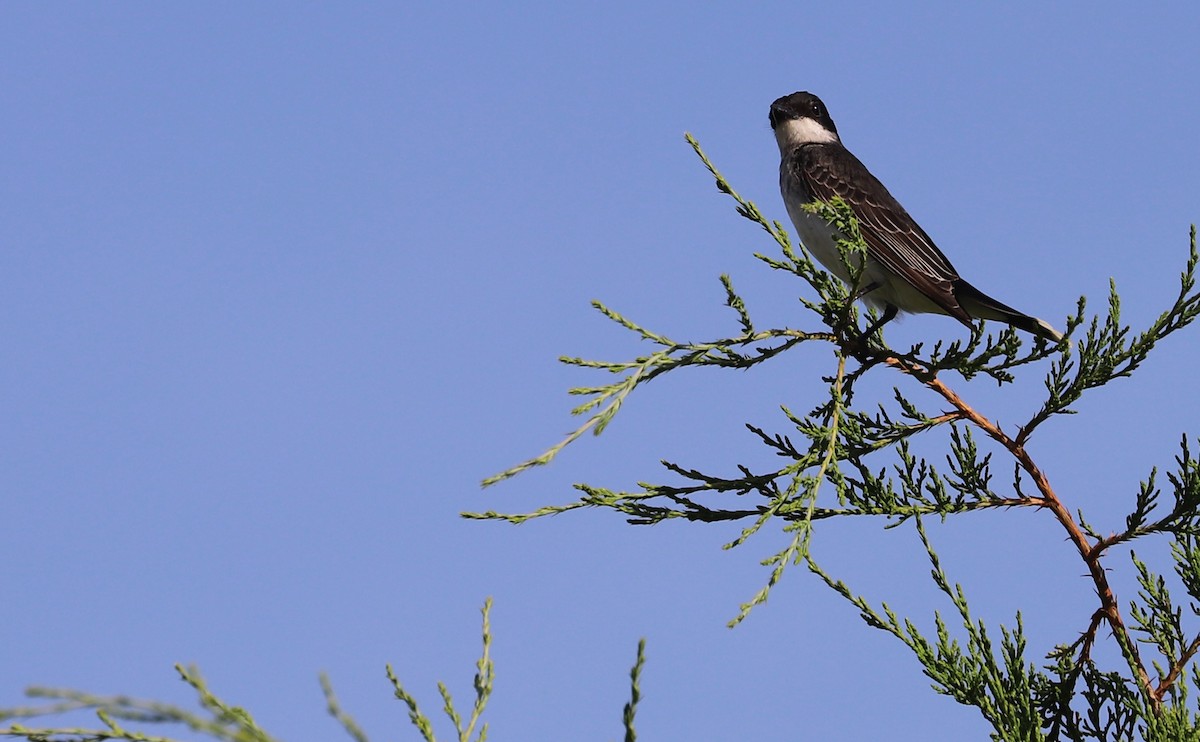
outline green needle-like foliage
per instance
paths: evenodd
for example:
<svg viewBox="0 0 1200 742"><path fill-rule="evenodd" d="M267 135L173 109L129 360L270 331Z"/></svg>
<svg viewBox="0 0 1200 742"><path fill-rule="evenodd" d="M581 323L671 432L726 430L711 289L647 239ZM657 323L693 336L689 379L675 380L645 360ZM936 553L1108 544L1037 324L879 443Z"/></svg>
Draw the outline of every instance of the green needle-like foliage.
<svg viewBox="0 0 1200 742"><path fill-rule="evenodd" d="M29 688L26 694L32 698L51 699L49 704L0 710L0 736L34 742L101 742L111 740L125 740L129 742L179 742L178 738L147 733L145 727L180 726L210 739L226 742L274 742L278 739L261 729L246 710L228 704L212 693L196 669L176 666L181 678L196 691L200 710L192 711L170 704L121 696L101 696L63 689ZM480 723L494 687L495 671L491 656L492 638L490 620L492 602L489 597L483 607L483 646L473 681L474 699L469 716L464 720L445 683L437 683L443 709L452 726L451 738L461 742L487 742L489 725ZM416 698L406 690L389 663L385 671L396 698L406 705L410 722L424 742L437 742L434 724L425 714ZM328 712L354 742L369 742L369 737L352 716L342 708L329 677L322 672L320 682ZM636 740L634 725L637 706L640 699L640 680L645 661L645 639L639 642L636 660L631 672L631 700L624 707L622 719L625 742ZM88 727L74 726L30 727L15 720L60 716L81 711L92 711L100 722L100 726Z"/></svg>
<svg viewBox="0 0 1200 742"><path fill-rule="evenodd" d="M230 742L272 742L276 739L257 725L249 712L242 708L230 705L212 693L197 669L175 665L181 679L195 690L200 709L192 711L170 704L121 696L101 696L72 690L34 687L27 690L28 697L51 701L43 706L0 709L0 723L9 723L7 727L0 727L0 736L50 742L54 740L128 740L140 742L173 742L174 738L149 734L126 725L174 725L183 727L212 739ZM92 711L101 724L95 727L32 727L13 721L66 714L80 711Z"/></svg>
<svg viewBox="0 0 1200 742"><path fill-rule="evenodd" d="M710 523L745 522L725 548L737 548L777 527L784 532L783 546L762 560L769 571L763 585L735 614L734 625L765 599L792 565L802 564L855 606L868 626L891 633L911 649L938 691L979 709L999 740L1178 740L1199 738L1196 655L1200 644L1200 469L1184 436L1165 498L1156 469L1131 497L1132 507L1121 528L1103 534L1062 498L1026 445L1035 431L1058 415L1071 414L1087 392L1132 375L1162 341L1200 316L1195 227L1178 291L1156 320L1140 332L1123 323L1115 282L1103 313L1089 317L1083 296L1066 322L1066 338L1055 346L1007 328L991 335L980 321L967 339L893 350L880 331L866 333L875 317L860 315L854 300L866 245L850 209L838 201L811 207L843 235L838 246L851 279L849 287L819 268L808 253L728 183L689 134L688 140L721 192L733 199L736 212L768 233L776 250L754 256L771 269L799 278L806 315L798 327L767 327L754 320L750 303L723 274L724 302L735 312L736 331L704 342L678 342L596 301L598 311L652 346L650 351L627 362L562 358L569 365L606 371L614 380L569 391L586 399L572 412L585 417L578 429L540 455L484 480L486 487L548 462L586 432L601 433L636 389L650 380L691 367L755 368L786 352L828 353L827 395L813 408L799 413L783 406L779 431L748 424L749 433L779 459L773 467L735 464L732 474L663 460L668 482L640 482L634 492L581 483L577 500L524 513L465 513L466 517L514 522L585 508L609 508L639 526L675 519ZM950 582L923 527L923 518L1031 507L1058 521L1093 582L1098 603L1080 619L1080 636L1049 651L1044 668L1027 658L1022 622L994 631L971 615L963 587ZM811 550L811 535L821 520L883 516L887 528L914 524L930 560L933 581L959 618L950 622L934 610L932 631L864 598L823 570ZM1179 579L1190 598L1186 612L1173 601L1166 581L1134 556L1140 594L1122 604L1111 589L1104 559L1114 546L1150 537L1169 539ZM1022 424L1006 427L968 401L952 384L982 376L1005 385L1023 371L1044 374L1044 401ZM855 390L867 374L894 378L890 398L864 399ZM914 454L913 437L943 434L946 454L940 462ZM1094 645L1110 636L1123 663L1101 670L1092 659ZM918 386L934 393L937 405L915 402Z"/></svg>

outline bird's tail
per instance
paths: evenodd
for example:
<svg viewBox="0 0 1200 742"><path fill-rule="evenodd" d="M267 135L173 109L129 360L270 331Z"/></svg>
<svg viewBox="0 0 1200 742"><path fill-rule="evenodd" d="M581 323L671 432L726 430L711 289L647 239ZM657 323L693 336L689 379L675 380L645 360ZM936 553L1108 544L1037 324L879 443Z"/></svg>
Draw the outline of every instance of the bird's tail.
<svg viewBox="0 0 1200 742"><path fill-rule="evenodd" d="M1000 321L1057 344L1063 339L1063 335L1048 323L1043 320L1024 314L985 294L964 280L960 279L953 284L955 297L962 308L974 318Z"/></svg>

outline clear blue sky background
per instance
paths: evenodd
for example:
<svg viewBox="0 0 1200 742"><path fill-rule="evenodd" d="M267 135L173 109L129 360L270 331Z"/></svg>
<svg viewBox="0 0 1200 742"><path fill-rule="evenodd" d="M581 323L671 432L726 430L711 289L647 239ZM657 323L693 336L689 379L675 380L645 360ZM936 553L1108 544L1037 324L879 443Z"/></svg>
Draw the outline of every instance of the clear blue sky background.
<svg viewBox="0 0 1200 742"><path fill-rule="evenodd" d="M290 741L340 738L324 711L315 676L328 669L346 705L378 739L416 739L382 672L388 661L433 714L439 677L467 701L484 596L493 596L497 690L489 713L495 740L616 739L637 638L650 642L638 725L643 739L984 739L979 714L931 692L912 656L803 571L794 569L740 629L724 624L768 576L756 562L786 543L778 528L725 553L740 524L631 527L606 512L582 512L517 527L460 520L460 510L521 510L570 501L577 480L621 489L660 479L660 457L719 471L769 460L741 423L787 431L778 404L806 410L822 398L826 355L805 350L752 373L687 373L637 393L603 437L581 441L551 466L483 492L479 480L541 450L574 425L565 388L599 380L555 363L558 354L624 359L646 348L588 308L595 297L662 332L697 340L737 331L716 277L728 271L764 324L813 325L794 298L802 289L750 257L772 243L732 211L682 140L691 130L742 193L783 219L767 106L777 96L805 88L825 98L848 145L882 178L970 279L1004 300L1060 325L1081 293L1100 307L1111 276L1123 291L1127 318L1141 327L1166 304L1186 255L1188 224L1200 217L1200 7L996 5L602 3L447 4L7 3L0 12L0 330L1 704L13 704L32 682L191 702L171 663L198 662L217 691ZM1139 376L1091 395L1078 416L1053 420L1031 445L1065 500L1107 531L1117 527L1150 466L1170 466L1181 432L1198 433L1196 327L1166 343ZM929 526L947 568L992 623L1024 613L1033 660L1085 628L1095 603L1081 565L1046 513L996 511ZM913 530L867 521L825 524L813 545L828 570L930 627L937 599ZM1037 406L1042 368L1012 387L959 383L967 398L1013 425ZM963 335L948 318L911 317L889 333L895 342ZM1110 561L1123 600L1134 596L1124 553ZM1162 544L1139 548L1165 567Z"/></svg>

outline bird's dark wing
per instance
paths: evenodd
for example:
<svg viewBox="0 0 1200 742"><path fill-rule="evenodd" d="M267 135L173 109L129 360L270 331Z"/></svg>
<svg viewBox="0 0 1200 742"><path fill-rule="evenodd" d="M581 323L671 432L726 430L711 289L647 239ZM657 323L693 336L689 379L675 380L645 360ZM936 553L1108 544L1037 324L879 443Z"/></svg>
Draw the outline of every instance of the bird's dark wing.
<svg viewBox="0 0 1200 742"><path fill-rule="evenodd" d="M795 170L793 175L802 181L814 199L827 202L837 195L847 202L856 216L871 257L890 271L908 282L949 314L963 321L970 319L954 296L953 285L960 277L947 258L900 204L851 152L839 145L811 144L800 147L791 161Z"/></svg>

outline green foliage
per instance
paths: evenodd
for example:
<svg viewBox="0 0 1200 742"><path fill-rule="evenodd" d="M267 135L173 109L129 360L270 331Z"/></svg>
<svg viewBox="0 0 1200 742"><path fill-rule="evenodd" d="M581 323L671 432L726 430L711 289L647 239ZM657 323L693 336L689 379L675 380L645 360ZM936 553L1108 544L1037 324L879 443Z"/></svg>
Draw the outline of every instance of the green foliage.
<svg viewBox="0 0 1200 742"><path fill-rule="evenodd" d="M636 742L636 733L634 725L637 706L641 698L640 681L645 661L645 639L641 639L638 645L636 661L630 672L631 684L631 700L624 706L623 715L623 721L625 728L625 742Z"/></svg>
<svg viewBox="0 0 1200 742"><path fill-rule="evenodd" d="M631 361L560 360L574 366L605 371L616 380L569 391L586 399L572 413L586 418L578 429L540 455L484 480L486 487L549 461L586 432L601 433L635 389L652 379L690 367L755 368L788 351L825 349L831 356L821 403L801 414L783 406L780 432L745 426L781 463L766 468L740 464L728 475L663 460L670 482L639 482L637 491L620 491L581 482L577 500L524 513L464 513L466 517L514 522L585 508L605 508L621 514L632 524L649 525L672 519L703 522L744 521L744 527L725 547L738 548L776 524L785 534L784 545L762 561L769 570L764 585L739 610L732 625L765 600L791 565L803 565L854 606L868 625L891 634L908 646L938 691L979 709L999 740L1181 740L1200 736L1194 689L1200 684L1195 658L1200 642L1195 619L1200 610L1200 467L1184 437L1170 482L1170 508L1164 507L1155 469L1141 485L1122 529L1105 536L1066 505L1026 446L1034 432L1057 415L1071 414L1087 392L1133 374L1163 339L1189 325L1200 313L1195 276L1199 258L1193 226L1188 258L1172 302L1145 330L1135 331L1122 322L1120 301L1113 283L1105 311L1088 319L1084 297L1066 320L1066 339L1054 346L1038 338L1029 343L1012 328L988 335L981 321L967 339L895 350L854 305L865 244L849 207L838 202L811 207L843 235L838 246L851 278L849 288L818 267L806 251L727 182L689 134L688 141L737 212L770 235L779 253L755 255L768 268L799 278L809 294L800 299L812 322L806 329L761 326L728 276L720 276L726 303L736 314L737 332L703 342L681 342L639 324L597 301L593 304L604 315L653 347ZM963 587L951 583L923 527L925 517L951 518L966 512L1031 507L1054 517L1078 552L1099 599L1077 640L1051 649L1042 668L1027 659L1022 618L996 632L971 615ZM948 621L935 610L931 630L861 596L820 567L810 547L813 530L822 520L882 515L890 528L912 523L926 549L934 584L951 604L958 621ZM1045 401L1023 424L1006 428L970 404L949 384L953 375L966 381L982 375L1003 386L1036 365L1044 366ZM1109 584L1104 558L1113 547L1149 536L1169 539L1178 577L1189 597L1187 616L1172 599L1166 581L1133 556L1141 590L1135 600L1121 604ZM944 466L913 454L911 439L942 430L948 451ZM1100 669L1091 657L1102 626L1107 628L1124 663L1116 669ZM868 374L894 377L892 397L865 401L856 397L856 384ZM918 404L910 392L919 388L935 393L939 405ZM1010 482L998 481L995 472L1000 461L1013 472Z"/></svg>
<svg viewBox="0 0 1200 742"><path fill-rule="evenodd" d="M90 710L94 712L101 723L100 727L29 727L19 723L0 728L0 736L22 738L38 742L56 740L134 740L140 742L171 742L173 738L148 734L125 726L127 722L139 725L180 725L212 739L233 742L270 742L275 739L262 729L245 709L230 705L212 693L196 668L175 665L182 680L196 691L200 711L190 711L170 704L121 696L100 696L71 690L33 687L26 691L30 698L52 699L51 703L40 706L0 710L0 723Z"/></svg>
<svg viewBox="0 0 1200 742"><path fill-rule="evenodd" d="M197 670L176 665L182 679L196 691L200 708L199 712L160 702L136 699L126 696L101 696L63 689L29 688L27 696L54 700L42 706L0 709L0 723L10 722L8 727L0 727L0 737L10 737L37 742L99 742L107 740L127 740L131 742L177 742L176 738L149 734L140 728L167 725L182 726L207 738L224 742L273 742L278 739L259 727L245 709L230 705L212 693ZM444 711L453 726L452 737L460 742L487 742L488 725L479 723L490 698L495 678L494 666L490 657L491 641L490 614L492 602L489 597L483 607L483 646L473 683L475 697L469 717L464 721L444 683L437 683ZM389 663L385 671L396 696L407 705L411 722L425 742L437 742L433 724L421 709L416 699L406 690ZM320 683L329 713L354 742L368 742L369 738L353 717L343 710L327 675L321 673ZM50 727L30 727L12 720L57 716L81 711L93 711L102 725L97 727L62 726ZM638 645L637 659L631 673L633 698L624 708L623 719L626 742L633 742L636 738L634 727L636 708L640 695L640 678L644 662L645 640ZM137 728L126 727L122 722L133 723Z"/></svg>
<svg viewBox="0 0 1200 742"><path fill-rule="evenodd" d="M438 682L438 690L443 702L443 710L452 723L459 742L472 742L472 735L490 697L494 682L494 669L490 656L491 639L490 624L491 601L489 597L483 608L483 650L477 665L473 683L475 698L470 718L465 725L454 704L448 687L443 682ZM426 742L436 742L432 723L421 711L415 698L406 691L389 664L386 669L388 679L392 684L396 698L404 702L408 708L410 719ZM486 742L488 726L484 724L480 727L476 742Z"/></svg>

